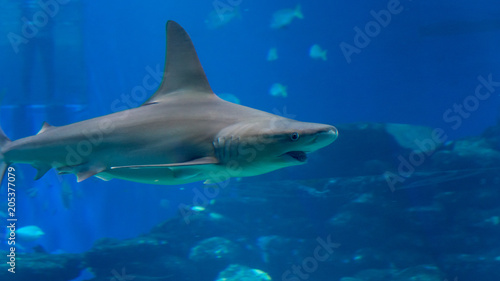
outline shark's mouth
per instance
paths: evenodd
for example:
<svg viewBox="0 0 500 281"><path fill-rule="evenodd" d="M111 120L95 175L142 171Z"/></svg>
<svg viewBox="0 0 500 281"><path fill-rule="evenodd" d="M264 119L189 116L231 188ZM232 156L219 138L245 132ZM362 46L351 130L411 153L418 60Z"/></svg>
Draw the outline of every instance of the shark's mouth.
<svg viewBox="0 0 500 281"><path fill-rule="evenodd" d="M297 161L302 162L306 162L307 160L307 156L305 152L301 151L291 151L284 154L285 155L289 156Z"/></svg>

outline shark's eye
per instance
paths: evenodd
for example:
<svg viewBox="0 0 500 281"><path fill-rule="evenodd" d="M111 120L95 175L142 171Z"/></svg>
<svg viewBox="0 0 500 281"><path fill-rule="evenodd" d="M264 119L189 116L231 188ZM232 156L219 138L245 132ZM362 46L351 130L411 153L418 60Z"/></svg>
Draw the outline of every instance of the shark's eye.
<svg viewBox="0 0 500 281"><path fill-rule="evenodd" d="M297 132L293 132L290 136L290 139L293 141L297 141L299 138L299 134Z"/></svg>

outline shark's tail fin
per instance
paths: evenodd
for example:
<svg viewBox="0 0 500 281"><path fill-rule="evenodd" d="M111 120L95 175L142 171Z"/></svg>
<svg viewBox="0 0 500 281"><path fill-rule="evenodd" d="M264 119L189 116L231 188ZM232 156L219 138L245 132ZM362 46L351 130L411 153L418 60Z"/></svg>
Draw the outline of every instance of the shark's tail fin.
<svg viewBox="0 0 500 281"><path fill-rule="evenodd" d="M6 144L11 142L11 140L6 136L1 127L0 128L0 183L1 185L5 171L9 165L10 164L5 162L3 152L3 148Z"/></svg>

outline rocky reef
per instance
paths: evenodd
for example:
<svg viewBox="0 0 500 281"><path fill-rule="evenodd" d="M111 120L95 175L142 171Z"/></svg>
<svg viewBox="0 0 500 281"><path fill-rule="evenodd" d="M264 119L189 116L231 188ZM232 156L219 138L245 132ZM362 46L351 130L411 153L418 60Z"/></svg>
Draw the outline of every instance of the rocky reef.
<svg viewBox="0 0 500 281"><path fill-rule="evenodd" d="M90 281L129 280L223 281L305 280L332 281L405 281L410 280L443 281L473 280L500 281L500 239L500 127L490 128L481 136L448 142L441 132L422 127L388 124L347 124L339 127L340 136L338 142L326 151L313 166L321 167L331 176L327 178L296 181L288 180L253 183L239 182L223 188L206 185L198 191L207 196L206 204L197 206L179 206L179 215L156 226L147 234L128 240L100 239L89 252L78 255L23 254L18 270L28 280L72 280L85 267L96 276ZM0 271L0 280L6 280L4 274L9 274L6 269Z"/></svg>

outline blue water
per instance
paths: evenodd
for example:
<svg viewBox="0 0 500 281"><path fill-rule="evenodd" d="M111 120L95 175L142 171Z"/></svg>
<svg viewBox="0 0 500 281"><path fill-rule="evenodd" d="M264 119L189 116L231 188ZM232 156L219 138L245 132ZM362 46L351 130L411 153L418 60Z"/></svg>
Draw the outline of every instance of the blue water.
<svg viewBox="0 0 500 281"><path fill-rule="evenodd" d="M0 92L2 96L0 118L2 128L12 140L35 134L44 120L57 126L115 112L114 101L122 95L130 95L137 86L143 86L143 79L152 70L163 69L165 54L165 22L173 19L185 28L191 37L214 92L235 94L243 105L305 121L333 124L363 122L404 123L443 129L450 140L477 135L498 122L500 102L498 85L492 87L482 99L474 98L477 87L483 84L480 79L500 81L500 6L494 1L408 1L310 1L301 3L304 19L294 19L288 27L277 30L269 28L273 13L284 8L293 8L297 2L283 1L232 1L240 15L216 29L208 29L206 21L214 11L214 1L75 1L59 5L59 10L39 32L38 36L19 45L17 54L7 34L12 33L21 34L22 5L10 0L0 0L6 9L0 14L7 19L1 24L0 49ZM17 198L19 226L38 225L46 234L37 242L49 252L83 252L89 250L97 239L104 237L129 238L147 232L155 225L176 214L179 203L192 204L193 188L200 188L200 183L171 187L154 186L114 180L106 183L93 178L77 184L73 175L58 176L52 171L39 181L32 181L36 171L28 166L19 165ZM362 29L374 22L373 12L388 9L388 2L397 6L386 26L374 31L365 47L355 47L356 27ZM329 169L315 165L313 156L307 173L300 169L282 170L260 179L301 179L329 177ZM312 44L318 44L329 52L327 61L313 60L307 55ZM288 94L286 98L271 96L268 92L273 82L287 85ZM64 181L72 191L71 206L64 206L61 197L61 186ZM267 53L271 47L277 47L279 58L275 61L266 61ZM354 46L358 51L347 57L341 48L342 42ZM155 90L147 90L142 100L146 100ZM455 110L457 105L466 109L460 113ZM36 195L25 191L35 187ZM328 162L317 155L318 163ZM40 11L36 6L31 12Z"/></svg>

